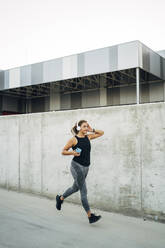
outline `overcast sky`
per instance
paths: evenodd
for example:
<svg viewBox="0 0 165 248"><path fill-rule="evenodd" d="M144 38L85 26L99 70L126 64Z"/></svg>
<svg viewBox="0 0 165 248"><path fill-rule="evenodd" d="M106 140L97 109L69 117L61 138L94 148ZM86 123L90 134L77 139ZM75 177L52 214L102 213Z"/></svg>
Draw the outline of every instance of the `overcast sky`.
<svg viewBox="0 0 165 248"><path fill-rule="evenodd" d="M34 63L78 53L134 40L140 40L152 49L156 51L165 49L165 0L84 0L0 0L0 69L6 69L28 64Z"/></svg>

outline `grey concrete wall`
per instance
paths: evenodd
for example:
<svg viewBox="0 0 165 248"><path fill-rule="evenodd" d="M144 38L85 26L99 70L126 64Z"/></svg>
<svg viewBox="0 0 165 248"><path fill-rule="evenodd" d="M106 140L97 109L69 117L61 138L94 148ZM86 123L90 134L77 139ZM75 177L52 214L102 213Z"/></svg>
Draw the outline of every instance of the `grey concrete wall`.
<svg viewBox="0 0 165 248"><path fill-rule="evenodd" d="M105 210L118 212L133 215L139 215L144 213L158 215L161 219L165 218L165 179L164 181L165 170L165 103L153 103L149 104L132 105L112 107L105 107L64 111L56 111L50 112L8 116L0 116L0 186L5 188L23 191L32 192L54 198L57 193L63 193L65 189L72 185L73 181L70 171L70 165L72 156L67 156L61 155L61 151L68 140L72 135L70 130L75 122L81 119L87 119L93 128L104 130L104 135L97 139L91 140L91 163L87 181L89 202L91 206L97 207ZM78 191L66 200L78 203L81 203Z"/></svg>

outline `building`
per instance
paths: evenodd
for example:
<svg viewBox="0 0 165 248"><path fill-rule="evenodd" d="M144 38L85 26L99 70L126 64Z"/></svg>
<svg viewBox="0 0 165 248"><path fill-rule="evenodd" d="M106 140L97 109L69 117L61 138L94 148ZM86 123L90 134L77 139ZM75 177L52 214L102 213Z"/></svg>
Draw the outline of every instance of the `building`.
<svg viewBox="0 0 165 248"><path fill-rule="evenodd" d="M130 42L73 55L10 69L0 71L0 114L16 114L42 112L62 110L103 106L111 106L127 104L135 104L157 102L165 102L165 51L155 52L139 41Z"/></svg>

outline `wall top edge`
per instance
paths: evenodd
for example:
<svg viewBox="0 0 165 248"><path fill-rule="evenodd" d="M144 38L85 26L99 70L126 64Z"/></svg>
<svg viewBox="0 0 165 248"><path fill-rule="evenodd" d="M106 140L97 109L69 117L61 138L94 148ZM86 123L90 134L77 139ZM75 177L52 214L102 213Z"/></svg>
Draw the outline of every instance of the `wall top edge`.
<svg viewBox="0 0 165 248"><path fill-rule="evenodd" d="M63 114L65 112L69 112L67 113L73 112L77 112L81 111L81 114L84 110L84 112L92 110L91 111L101 110L114 109L131 108L141 108L145 106L145 107L154 105L159 106L165 106L165 102L152 102L154 103L150 103L134 104L127 105L109 106L103 106L79 109L62 110L52 111L45 112L31 113L11 115L0 115L0 118L4 118L9 119L14 118L18 119L19 118L30 117L28 118L35 116L53 115L56 114Z"/></svg>

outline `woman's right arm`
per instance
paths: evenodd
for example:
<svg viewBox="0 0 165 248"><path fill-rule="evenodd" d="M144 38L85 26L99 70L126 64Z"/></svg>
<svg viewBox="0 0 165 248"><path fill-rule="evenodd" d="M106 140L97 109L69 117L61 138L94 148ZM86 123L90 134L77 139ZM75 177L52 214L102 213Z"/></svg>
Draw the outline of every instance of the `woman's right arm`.
<svg viewBox="0 0 165 248"><path fill-rule="evenodd" d="M73 138L71 138L64 147L61 153L63 155L69 155L80 156L80 153L78 153L75 151L69 151L70 147L71 149L74 144L74 142Z"/></svg>

